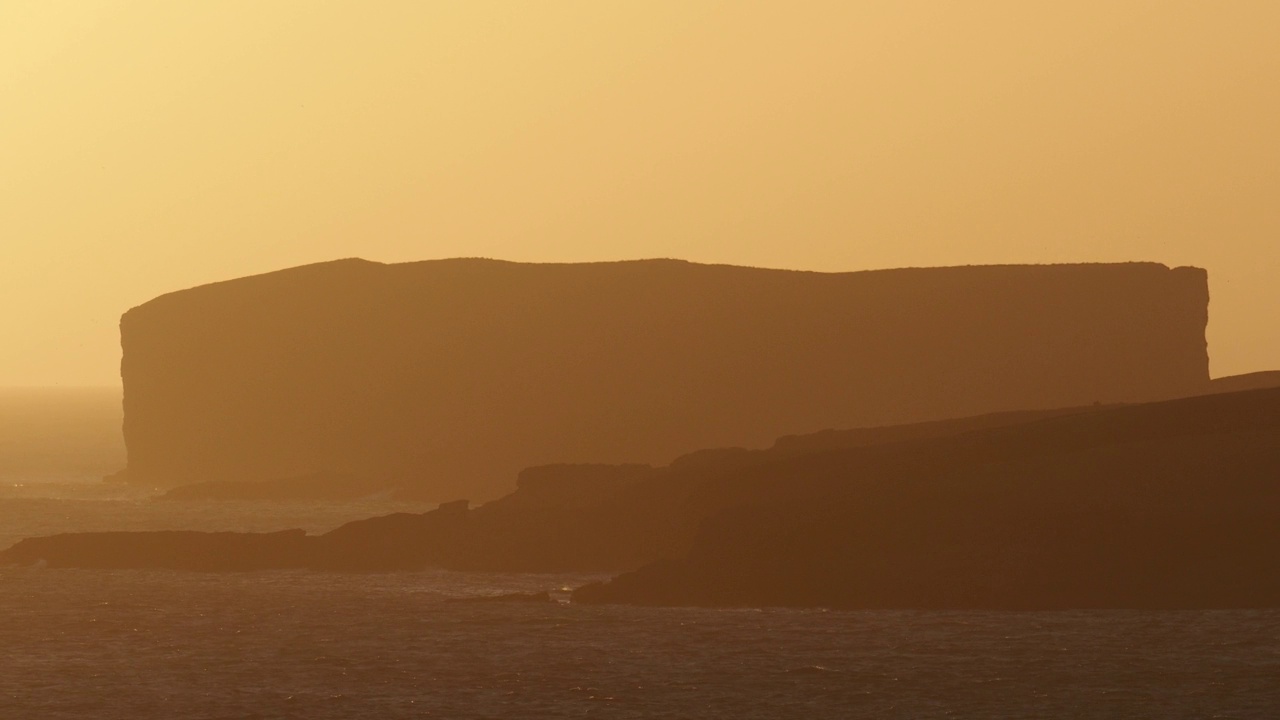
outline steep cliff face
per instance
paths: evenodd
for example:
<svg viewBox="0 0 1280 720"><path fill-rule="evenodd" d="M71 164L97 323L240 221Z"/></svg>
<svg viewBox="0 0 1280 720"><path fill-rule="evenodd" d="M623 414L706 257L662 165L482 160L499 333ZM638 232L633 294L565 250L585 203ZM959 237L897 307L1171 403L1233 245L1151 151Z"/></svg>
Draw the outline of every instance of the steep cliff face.
<svg viewBox="0 0 1280 720"><path fill-rule="evenodd" d="M827 274L702 265L665 260L569 265L536 265L463 259L391 265L345 259L171 293L128 312L121 321L129 479L162 485L218 480L257 480L336 471L412 489L429 498L486 500L510 489L520 468L559 462L663 463L697 448L737 445L763 448L779 435L1025 409L1176 397L1205 391L1209 373L1205 341L1208 295L1205 271L1152 264L964 267Z"/></svg>

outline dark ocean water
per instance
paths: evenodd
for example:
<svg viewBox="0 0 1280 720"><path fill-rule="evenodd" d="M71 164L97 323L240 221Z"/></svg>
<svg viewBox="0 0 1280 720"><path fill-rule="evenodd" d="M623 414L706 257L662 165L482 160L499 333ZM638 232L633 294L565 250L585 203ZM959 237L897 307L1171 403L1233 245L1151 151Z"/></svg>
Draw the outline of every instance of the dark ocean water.
<svg viewBox="0 0 1280 720"><path fill-rule="evenodd" d="M563 590L596 577L430 572L355 575L302 572L238 574L0 569L0 718L571 718L1280 718L1280 611L979 613L663 609L462 602L455 599L517 591ZM408 508L379 500L345 506L160 503L134 491L75 483L0 488L0 544L25 535L76 529L328 529L348 519Z"/></svg>

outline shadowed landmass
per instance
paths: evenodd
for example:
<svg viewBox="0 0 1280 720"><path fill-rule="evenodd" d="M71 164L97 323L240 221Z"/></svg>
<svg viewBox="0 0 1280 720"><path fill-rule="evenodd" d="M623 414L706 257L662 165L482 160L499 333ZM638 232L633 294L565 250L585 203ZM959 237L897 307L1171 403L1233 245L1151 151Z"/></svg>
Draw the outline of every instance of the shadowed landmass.
<svg viewBox="0 0 1280 720"><path fill-rule="evenodd" d="M725 512L709 515L687 555L575 591L574 602L674 605L821 606L848 608L990 608L1013 609L1274 607L1280 602L1280 390L1261 390L1071 415L924 442L810 456L791 463L759 467L703 489L711 497L733 497Z"/></svg>
<svg viewBox="0 0 1280 720"><path fill-rule="evenodd" d="M197 571L252 571L300 567L300 561L308 556L313 539L299 529L267 533L172 531L73 533L21 541L0 557L0 561L60 568L126 569L145 568Z"/></svg>
<svg viewBox="0 0 1280 720"><path fill-rule="evenodd" d="M391 265L349 259L230 281L165 295L126 313L121 322L128 481L157 486L223 482L189 493L218 496L286 493L292 478L352 476L357 493L374 486L399 488L404 497L489 499L503 495L520 468L566 461L663 463L701 447L762 447L783 433L916 422L999 411L1153 400L1206 392L1209 379L1205 338L1208 296L1205 271L1152 264L958 267L829 274L704 265L668 260L566 265L462 259ZM254 481L274 481L260 492L241 484Z"/></svg>
<svg viewBox="0 0 1280 720"><path fill-rule="evenodd" d="M462 501L423 515L401 514L351 523L322 536L146 533L81 534L27 539L0 554L0 562L70 567L176 567L190 569L260 569L265 566L365 570L407 569L435 565L460 569L587 570L634 567L609 583L578 589L574 602L704 605L768 605L901 608L1248 607L1280 605L1280 435L1280 388L1133 405L1000 414L959 420L784 438L765 451L723 450L694 453L663 469L640 466L543 467L526 470L515 494L471 511Z"/></svg>

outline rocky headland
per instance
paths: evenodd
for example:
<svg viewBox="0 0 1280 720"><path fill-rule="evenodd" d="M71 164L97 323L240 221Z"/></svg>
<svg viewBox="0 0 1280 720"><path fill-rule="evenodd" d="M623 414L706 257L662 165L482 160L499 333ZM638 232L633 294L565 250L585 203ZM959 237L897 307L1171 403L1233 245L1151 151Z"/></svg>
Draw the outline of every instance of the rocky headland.
<svg viewBox="0 0 1280 720"><path fill-rule="evenodd" d="M1280 401L1280 390L1260 390L1072 414L923 441L811 455L780 464L759 466L703 488L702 492L735 499L703 522L687 553L574 592L574 602L728 606L821 606L841 608L1023 609L1280 607Z"/></svg>
<svg viewBox="0 0 1280 720"><path fill-rule="evenodd" d="M403 497L434 501L463 497L483 501L505 496L520 469L558 462L663 464L701 447L763 447L782 434L912 423L1002 411L1155 400L1207 392L1207 274L1196 268L1169 268L1155 263L927 268L844 273L796 272L659 260L582 264L522 264L475 258L390 265L347 259L177 291L130 310L120 321L128 467L118 478L152 487L202 485L177 495L190 497L339 496L393 489ZM307 477L325 481L315 490L293 480Z"/></svg>
<svg viewBox="0 0 1280 720"><path fill-rule="evenodd" d="M0 562L67 567L158 567L197 570L249 570L285 567L362 571L437 567L539 571L630 569L610 582L578 589L574 602L742 606L776 605L880 608L1258 607L1280 604L1280 388L1149 403L996 414L948 421L784 437L767 450L713 450L690 454L667 466L544 466L524 471L514 494L473 509L463 500L424 514L405 513L351 523L326 534L98 533L27 539L0 554Z"/></svg>

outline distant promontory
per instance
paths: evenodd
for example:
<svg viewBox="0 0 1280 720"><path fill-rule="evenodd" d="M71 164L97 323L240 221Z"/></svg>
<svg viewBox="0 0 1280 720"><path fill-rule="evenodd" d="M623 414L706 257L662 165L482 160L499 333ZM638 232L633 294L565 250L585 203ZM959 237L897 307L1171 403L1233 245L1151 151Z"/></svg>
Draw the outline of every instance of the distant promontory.
<svg viewBox="0 0 1280 720"><path fill-rule="evenodd" d="M128 480L158 486L210 483L205 495L235 491L236 483L271 481L285 491L296 477L351 477L357 488L392 488L421 499L492 499L511 489L511 479L524 467L563 462L662 464L701 447L764 447L780 435L921 421L1002 411L1155 400L1203 393L1209 381L1205 336L1208 296L1206 272L1151 263L1036 266L991 266L824 273L757 269L662 260L585 264L521 264L476 258L389 265L348 259L208 285L165 295L128 312L121 322Z"/></svg>
<svg viewBox="0 0 1280 720"><path fill-rule="evenodd" d="M521 473L515 493L471 510L463 500L424 514L403 513L353 522L325 534L156 532L68 534L27 539L0 553L0 564L43 565L49 568L160 568L217 572L297 568L346 571L414 570L429 567L530 572L628 570L607 583L584 586L573 593L573 602L665 605L992 609L1280 607L1280 388L1142 404L999 414L932 423L818 433L781 439L768 450L718 449L691 454L666 467L585 465L536 467Z"/></svg>

